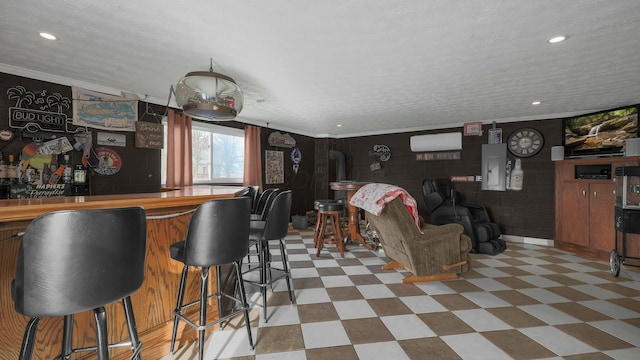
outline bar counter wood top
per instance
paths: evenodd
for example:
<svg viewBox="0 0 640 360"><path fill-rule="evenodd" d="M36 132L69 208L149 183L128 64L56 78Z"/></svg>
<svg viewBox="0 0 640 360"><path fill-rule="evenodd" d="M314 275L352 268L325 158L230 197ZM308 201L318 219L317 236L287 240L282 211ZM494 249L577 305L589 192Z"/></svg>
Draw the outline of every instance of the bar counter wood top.
<svg viewBox="0 0 640 360"><path fill-rule="evenodd" d="M31 220L45 213L58 210L71 210L128 207L133 206L141 206L148 210L155 210L194 205L198 205L210 199L233 197L242 192L246 188L239 186L215 186L197 185L176 190L164 191L156 193L146 193L65 197L26 199L0 200L0 222L4 222L24 220Z"/></svg>
<svg viewBox="0 0 640 360"><path fill-rule="evenodd" d="M141 288L131 296L139 335L143 343L142 357L146 359L158 359L169 353L169 343L182 264L170 258L169 249L170 245L185 238L192 211L201 204L211 199L235 197L244 193L245 188L240 186L193 186L178 190L170 189L156 193L151 193L32 199L0 200L0 317L2 325L0 340L0 360L17 360L23 334L28 318L16 312L11 297L11 282L15 275L17 256L22 239L18 234L24 231L30 222L40 215L53 211L143 206L147 214L147 241L145 278ZM61 350L62 318L43 318L38 326L34 359L53 359ZM91 311L74 315L73 347L95 346L95 333ZM128 338L124 316L119 303L107 305L108 325L109 342ZM197 333L181 322L176 346L181 347L197 337ZM185 302L197 299L199 294L199 276L191 275L187 284ZM129 359L130 351L125 348L110 350L112 359ZM212 316L217 316L217 303L213 300L208 312ZM95 351L81 355L80 359L96 359ZM212 268L211 278L215 280L215 272Z"/></svg>

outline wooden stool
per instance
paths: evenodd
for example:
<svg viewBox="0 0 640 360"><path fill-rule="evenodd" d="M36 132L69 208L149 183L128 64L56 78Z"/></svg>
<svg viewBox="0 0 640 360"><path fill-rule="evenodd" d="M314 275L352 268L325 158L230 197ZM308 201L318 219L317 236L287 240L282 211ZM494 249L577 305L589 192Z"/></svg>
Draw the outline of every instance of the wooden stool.
<svg viewBox="0 0 640 360"><path fill-rule="evenodd" d="M317 206L318 214L314 239L314 244L317 249L316 254L317 258L319 256L324 244L336 244L341 256L344 257L344 248L345 250L344 239L340 224L340 217L344 210L344 205L333 201L326 201L324 202L316 202ZM327 229L330 222L331 228L331 234L327 234Z"/></svg>
<svg viewBox="0 0 640 360"><path fill-rule="evenodd" d="M314 201L314 210L316 210L317 214L315 226L314 237L314 248L318 247L317 246L319 236L322 225L323 218L322 218L320 213L319 210L319 204L324 203L330 202L334 202L336 200L326 199L320 199Z"/></svg>

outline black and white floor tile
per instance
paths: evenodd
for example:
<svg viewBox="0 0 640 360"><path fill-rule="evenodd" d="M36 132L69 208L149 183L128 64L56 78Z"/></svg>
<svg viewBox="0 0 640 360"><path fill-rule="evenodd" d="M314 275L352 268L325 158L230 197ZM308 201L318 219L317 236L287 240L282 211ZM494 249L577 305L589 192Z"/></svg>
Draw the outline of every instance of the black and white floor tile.
<svg viewBox="0 0 640 360"><path fill-rule="evenodd" d="M263 318L260 296L253 291L250 296L253 337L256 343L255 351L249 348L246 331L241 316L223 329L210 330L206 344L206 359L260 360L349 359L378 360L419 359L640 359L640 271L624 267L620 277L614 278L610 273L608 263L588 259L551 247L509 242L507 251L497 256L472 254L472 270L456 280L410 284L402 284L402 279L410 275L404 270L382 270L382 266L389 261L382 250L371 251L352 243L342 259L333 245L326 247L320 257L316 259L312 231L293 231L285 238L296 303L290 303L284 280L280 280L268 297L268 322ZM192 342L161 360L195 359L197 352ZM271 248L274 262L280 261L278 247Z"/></svg>

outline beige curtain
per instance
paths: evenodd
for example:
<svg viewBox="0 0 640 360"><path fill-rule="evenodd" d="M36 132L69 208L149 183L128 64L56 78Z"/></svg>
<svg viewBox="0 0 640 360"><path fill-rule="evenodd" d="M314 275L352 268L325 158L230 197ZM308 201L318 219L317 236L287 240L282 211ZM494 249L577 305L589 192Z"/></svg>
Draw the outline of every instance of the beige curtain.
<svg viewBox="0 0 640 360"><path fill-rule="evenodd" d="M243 184L247 186L258 185L260 188L260 192L262 189L262 162L261 153L260 132L261 128L259 126L245 125L244 150L244 169Z"/></svg>
<svg viewBox="0 0 640 360"><path fill-rule="evenodd" d="M167 150L167 166L166 187L183 187L193 185L192 172L192 143L191 118L185 115L181 112L177 112L172 109L168 109Z"/></svg>

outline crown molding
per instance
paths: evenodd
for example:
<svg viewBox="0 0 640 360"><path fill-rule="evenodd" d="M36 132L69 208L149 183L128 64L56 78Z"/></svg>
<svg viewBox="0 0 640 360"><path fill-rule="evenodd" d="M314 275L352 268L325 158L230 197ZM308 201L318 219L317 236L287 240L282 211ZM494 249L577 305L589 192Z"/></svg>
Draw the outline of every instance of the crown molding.
<svg viewBox="0 0 640 360"><path fill-rule="evenodd" d="M6 64L0 63L0 71L9 74L33 79L43 81L69 86L76 86L84 89L112 95L116 96L120 96L124 93L130 93L132 92L123 90L78 80L65 77L28 69ZM138 96L143 101L160 105L166 105L167 100L159 99L154 97Z"/></svg>

